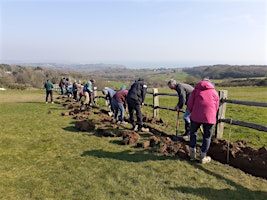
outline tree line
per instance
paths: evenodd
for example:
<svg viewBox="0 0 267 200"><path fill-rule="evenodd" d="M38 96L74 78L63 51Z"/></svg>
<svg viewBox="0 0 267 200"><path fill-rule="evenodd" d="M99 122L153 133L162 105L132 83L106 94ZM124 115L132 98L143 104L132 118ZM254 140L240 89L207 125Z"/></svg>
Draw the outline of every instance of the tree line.
<svg viewBox="0 0 267 200"><path fill-rule="evenodd" d="M60 69L36 66L24 66L16 65L0 64L0 87L12 89L42 88L45 81L49 78L54 83L58 83L62 77L68 78L72 81L76 80L82 83L93 78L97 81L97 86L100 90L105 87L114 87L111 82L121 82L129 86L136 78L141 77L145 79L149 87L165 87L168 80L172 78L193 85L204 78L217 79L223 80L216 86L267 86L267 66L258 66L254 65L246 66L217 65L211 66L203 66L188 68L173 68L165 69L167 68L151 69L131 69L123 67L110 67L98 69L89 69L83 72L79 70L75 71L75 66L72 70ZM259 79L258 77L264 77ZM180 76L182 73L183 77Z"/></svg>

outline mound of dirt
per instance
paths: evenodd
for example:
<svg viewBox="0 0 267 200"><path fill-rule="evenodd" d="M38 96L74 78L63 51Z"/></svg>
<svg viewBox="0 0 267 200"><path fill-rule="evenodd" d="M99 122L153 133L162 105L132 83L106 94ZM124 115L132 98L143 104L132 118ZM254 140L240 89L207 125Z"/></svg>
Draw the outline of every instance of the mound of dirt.
<svg viewBox="0 0 267 200"><path fill-rule="evenodd" d="M95 135L101 137L120 137L124 134L120 131L118 130L116 130L113 128L103 129L105 128L98 128L96 131Z"/></svg>
<svg viewBox="0 0 267 200"><path fill-rule="evenodd" d="M89 120L84 120L86 121L76 121L75 124L75 129L82 131L87 131L96 129L95 128L95 123L93 121Z"/></svg>
<svg viewBox="0 0 267 200"><path fill-rule="evenodd" d="M228 142L224 140L217 140L219 141L212 142L208 153L213 159L218 161L222 163L228 164L236 168L238 168L247 173L267 179L267 151L266 147L264 147L257 149L247 146L245 141L238 141L235 143L230 143L228 149Z"/></svg>
<svg viewBox="0 0 267 200"><path fill-rule="evenodd" d="M137 133L133 131L125 131L123 134L122 138L123 138L122 142L120 143L123 145L129 145L137 143L137 142L140 138L140 135Z"/></svg>

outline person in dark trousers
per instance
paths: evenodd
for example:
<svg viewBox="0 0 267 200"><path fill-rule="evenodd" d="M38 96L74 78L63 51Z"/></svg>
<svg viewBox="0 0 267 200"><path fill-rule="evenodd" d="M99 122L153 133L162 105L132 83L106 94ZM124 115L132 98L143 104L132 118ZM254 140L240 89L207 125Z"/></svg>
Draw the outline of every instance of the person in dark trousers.
<svg viewBox="0 0 267 200"><path fill-rule="evenodd" d="M130 117L129 116L129 121L132 125L132 129L135 130L136 130L136 125L138 126L137 129L140 133L140 131L144 132L149 131L143 127L142 119L142 115L141 106L143 106L147 90L147 86L142 78L139 78L132 84L128 92L127 99L126 97L127 101L128 109ZM134 120L134 111L136 111L137 123Z"/></svg>
<svg viewBox="0 0 267 200"><path fill-rule="evenodd" d="M78 89L78 84L76 80L74 80L72 87L73 97L74 101L78 101L77 95Z"/></svg>
<svg viewBox="0 0 267 200"><path fill-rule="evenodd" d="M64 93L65 82L65 78L61 78L60 83L59 81L60 93L62 96Z"/></svg>
<svg viewBox="0 0 267 200"><path fill-rule="evenodd" d="M168 85L170 89L176 90L176 91L178 95L178 102L175 108L174 108L178 113L182 109L184 105L187 105L188 100L194 88L190 85L185 83L179 83L175 81L177 80L170 79L172 80L168 81ZM190 127L191 123L190 118L190 112L186 107L185 111L183 119L184 119L185 123L185 131L183 135L182 135L184 139L188 140L190 135Z"/></svg>
<svg viewBox="0 0 267 200"><path fill-rule="evenodd" d="M50 94L51 102L52 104L53 102L53 86L52 81L51 83L49 79L48 78L44 85L44 87L46 90L46 105L48 102L48 98Z"/></svg>
<svg viewBox="0 0 267 200"><path fill-rule="evenodd" d="M68 95L68 88L70 84L69 78L66 78L65 81L65 92L66 90L65 94Z"/></svg>
<svg viewBox="0 0 267 200"><path fill-rule="evenodd" d="M187 104L189 110L190 110L191 114L190 118L191 118L190 141L189 145L190 147L190 159L196 159L197 130L200 128L201 123L203 126L203 130L204 130L200 156L200 163L204 164L210 162L211 158L207 154L208 150L210 146L213 128L216 123L216 119L217 111L219 107L219 98L218 94L213 85L209 80L205 79L198 83L195 88L191 94Z"/></svg>

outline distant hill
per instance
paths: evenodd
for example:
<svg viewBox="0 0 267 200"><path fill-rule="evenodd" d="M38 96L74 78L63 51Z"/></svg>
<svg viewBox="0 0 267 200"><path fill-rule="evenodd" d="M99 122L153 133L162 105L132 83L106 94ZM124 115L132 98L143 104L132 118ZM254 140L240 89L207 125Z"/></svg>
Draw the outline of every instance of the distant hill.
<svg viewBox="0 0 267 200"><path fill-rule="evenodd" d="M220 83L223 86L249 86L247 85L263 86L267 86L267 78L263 79L251 79L254 77L267 77L267 66L235 66L225 65L203 66L182 69L178 68L140 69L130 69L121 65L103 64L84 64L68 65L35 63L35 66L10 65L6 64L0 64L0 87L21 89L32 88L43 88L44 81L49 78L54 83L58 83L62 77L69 78L71 82L75 80L83 82L87 81L93 78L97 81L98 90L105 87L114 87L113 83L130 85L135 80L139 77L144 78L149 87L165 87L168 80L173 79L193 85L206 76L211 79L224 79L224 81ZM229 80L229 78L245 78L242 80Z"/></svg>
<svg viewBox="0 0 267 200"><path fill-rule="evenodd" d="M244 78L263 77L267 77L267 65L245 65L247 66L239 65L214 65L210 66L201 66L189 68L185 68L182 70L193 76L201 78L219 79L232 78Z"/></svg>
<svg viewBox="0 0 267 200"><path fill-rule="evenodd" d="M95 64L81 64L77 63L73 64L61 63L18 63L15 65L24 66L29 66L45 68L50 68L62 70L67 70L83 72L90 72L95 71L108 69L113 68L111 69L122 68L126 68L125 66L116 64L105 64L101 63Z"/></svg>

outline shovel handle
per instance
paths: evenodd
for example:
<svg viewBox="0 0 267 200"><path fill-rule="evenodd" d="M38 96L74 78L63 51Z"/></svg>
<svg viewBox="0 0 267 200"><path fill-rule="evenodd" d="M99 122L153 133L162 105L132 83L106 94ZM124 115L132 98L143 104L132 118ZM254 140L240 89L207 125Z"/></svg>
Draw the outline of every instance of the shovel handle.
<svg viewBox="0 0 267 200"><path fill-rule="evenodd" d="M177 115L176 126L176 137L178 134L179 120L180 119L179 114L181 112L177 111Z"/></svg>
<svg viewBox="0 0 267 200"><path fill-rule="evenodd" d="M176 125L179 125L180 115L180 111L177 111L177 118L176 123L177 121Z"/></svg>

